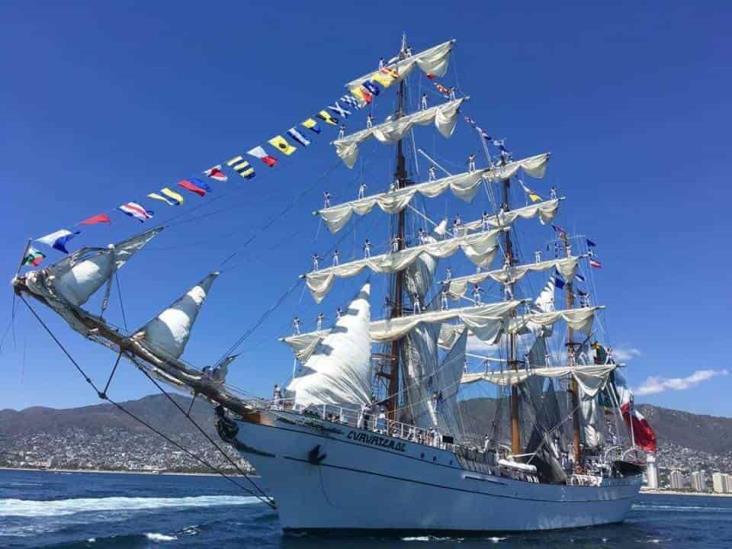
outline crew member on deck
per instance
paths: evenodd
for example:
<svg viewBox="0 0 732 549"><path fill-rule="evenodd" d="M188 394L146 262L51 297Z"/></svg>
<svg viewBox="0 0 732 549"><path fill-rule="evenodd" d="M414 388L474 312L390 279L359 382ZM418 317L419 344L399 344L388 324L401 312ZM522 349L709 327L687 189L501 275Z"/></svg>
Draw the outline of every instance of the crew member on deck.
<svg viewBox="0 0 732 549"><path fill-rule="evenodd" d="M275 383L273 391L273 407L278 410L282 408L282 392L280 386Z"/></svg>

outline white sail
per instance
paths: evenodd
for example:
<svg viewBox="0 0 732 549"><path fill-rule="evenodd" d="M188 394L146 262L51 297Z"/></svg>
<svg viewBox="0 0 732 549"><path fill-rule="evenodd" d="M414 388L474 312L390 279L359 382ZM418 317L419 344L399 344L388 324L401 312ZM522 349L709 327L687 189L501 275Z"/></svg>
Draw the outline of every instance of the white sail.
<svg viewBox="0 0 732 549"><path fill-rule="evenodd" d="M449 296L453 299L458 299L464 295L470 285L482 283L489 279L502 284L515 283L531 272L541 272L556 268L566 280L570 280L575 276L579 256L568 257L515 266L459 277L446 281Z"/></svg>
<svg viewBox="0 0 732 549"><path fill-rule="evenodd" d="M466 202L471 202L479 188L482 181L491 181L498 180L498 174L503 174L507 168L514 166L518 169L524 169L524 173L537 177L544 177L545 166L549 159L549 153L542 154L512 162L502 167L492 167L458 174L362 198L319 210L317 214L323 219L331 232L336 233L346 225L354 213L360 216L366 215L376 206L386 213L393 214L403 210L417 194L430 198L436 197L449 189L457 197ZM540 213L542 221L546 222L556 214L556 199L551 201L530 206L532 217ZM498 226L498 219L492 219L491 225ZM515 218L520 214L514 214Z"/></svg>
<svg viewBox="0 0 732 549"><path fill-rule="evenodd" d="M336 278L346 278L355 276L367 268L376 273L394 273L405 269L411 265L422 255L428 255L437 258L449 257L461 249L475 265L488 266L492 261L498 248L497 236L503 230L491 230L485 232L455 237L439 241L428 242L424 244L404 249L399 251L366 258L311 272L305 275L308 288L316 302L320 302L331 289Z"/></svg>
<svg viewBox="0 0 732 549"><path fill-rule="evenodd" d="M437 311L429 311L421 314L396 317L391 319L371 321L369 331L372 342L381 343L402 338L421 323L437 324L457 319L482 341L494 341L502 332L508 319L508 314L523 302L519 301L507 301L505 302L491 303L474 306ZM290 347L299 361L306 361L319 342L328 335L329 331L317 331L304 334L293 335L280 339Z"/></svg>
<svg viewBox="0 0 732 549"><path fill-rule="evenodd" d="M400 416L400 421L425 429L437 427L437 419L435 408L432 404L432 395L435 391L436 384L434 379L435 373L439 366L437 340L437 326L428 324L423 324L418 326L404 338L399 348L405 375L405 388L408 405L404 407Z"/></svg>
<svg viewBox="0 0 732 549"><path fill-rule="evenodd" d="M517 218L528 219L538 216L541 223L544 224L551 222L557 214L559 206L560 200L559 198L541 202L510 210L506 212L500 212L498 215L490 217L487 221L489 225L498 227L513 223ZM464 228L469 231L482 229L483 225L482 219L465 224Z"/></svg>
<svg viewBox="0 0 732 549"><path fill-rule="evenodd" d="M295 393L295 405L306 406L314 404L326 404L341 405L370 403L371 386L370 339L369 334L370 312L369 300L370 286L366 284L349 306L346 312L336 323L334 328L316 347L314 351L304 364L302 374L292 380L287 389Z"/></svg>
<svg viewBox="0 0 732 549"><path fill-rule="evenodd" d="M555 293L556 285L554 276L550 276L546 284L534 302L535 309L540 312L551 312L555 311ZM572 278L574 275L574 269L571 270L573 271ZM560 269L565 277L564 272ZM571 277L566 279L571 280Z"/></svg>
<svg viewBox="0 0 732 549"><path fill-rule="evenodd" d="M396 74L392 81L397 82L410 74L415 66L420 68L426 75L438 77L443 76L447 70L449 61L449 57L456 40L450 40L408 57L385 65L385 69ZM377 70L350 81L345 85L349 90L362 84L367 81L371 80L381 71Z"/></svg>
<svg viewBox="0 0 732 549"><path fill-rule="evenodd" d="M42 280L57 295L70 304L78 307L82 305L111 278L113 274L163 229L159 227L105 248L82 248L67 258L39 272L41 275L30 273L28 277L28 284L31 289L35 290L48 291L39 287L38 283Z"/></svg>
<svg viewBox="0 0 732 549"><path fill-rule="evenodd" d="M190 336L193 325L202 306L210 290L211 285L219 273L215 272L208 275L155 318L149 322L132 337L140 340L152 350L176 359L182 355Z"/></svg>
<svg viewBox="0 0 732 549"><path fill-rule="evenodd" d="M385 122L338 139L333 142L337 153L349 169L353 167L358 157L358 146L363 142L371 137L382 143L390 144L398 142L414 125L425 125L433 123L442 136L447 137L451 136L457 121L457 116L461 103L468 98L462 98L404 116L398 119Z"/></svg>
<svg viewBox="0 0 732 549"><path fill-rule="evenodd" d="M610 373L619 365L616 364L607 364L603 365L588 365L543 367L517 370L490 371L477 373L464 373L461 380L461 384L469 384L483 381L502 386L513 385L523 382L531 376L558 378L571 376L577 380L582 390L587 386L587 393L596 395L600 388L604 386Z"/></svg>
<svg viewBox="0 0 732 549"><path fill-rule="evenodd" d="M437 374L437 382L439 399L435 403L438 430L442 433L456 435L462 431L457 398L460 387L461 376L464 372L468 330L464 330L442 361Z"/></svg>
<svg viewBox="0 0 732 549"><path fill-rule="evenodd" d="M561 310L555 311L525 314L512 319L509 328L509 333L521 333L531 328L540 327L549 327L561 320L565 321L573 330L589 333L594 319L595 312L602 307L585 307L581 308Z"/></svg>

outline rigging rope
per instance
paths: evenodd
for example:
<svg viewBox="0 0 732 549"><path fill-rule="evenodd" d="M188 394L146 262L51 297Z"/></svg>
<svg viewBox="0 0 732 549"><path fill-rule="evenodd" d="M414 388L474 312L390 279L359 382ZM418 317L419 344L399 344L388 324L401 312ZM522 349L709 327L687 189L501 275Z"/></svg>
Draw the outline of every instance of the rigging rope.
<svg viewBox="0 0 732 549"><path fill-rule="evenodd" d="M183 446L170 437L111 398L103 392L99 390L99 388L42 319L35 310L22 295L20 298L36 319L60 349L83 378L86 383L90 385L100 399L108 402L125 414L160 436L165 440L192 458L224 478L247 493L255 497L270 507L274 509L275 507L273 502L250 490L209 462ZM254 481L246 477L250 482Z"/></svg>

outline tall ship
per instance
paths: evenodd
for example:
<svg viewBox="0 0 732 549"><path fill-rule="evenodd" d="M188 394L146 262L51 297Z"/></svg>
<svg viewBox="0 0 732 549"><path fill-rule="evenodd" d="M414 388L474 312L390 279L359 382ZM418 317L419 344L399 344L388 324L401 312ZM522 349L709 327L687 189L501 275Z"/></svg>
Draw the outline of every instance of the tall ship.
<svg viewBox="0 0 732 549"><path fill-rule="evenodd" d="M249 479L258 497L275 509L285 532L375 532L453 534L546 530L623 522L641 486L647 454L655 445L652 431L637 413L602 326L603 306L597 303L592 268L600 266L595 243L585 235L575 235L557 223L563 197L556 186L532 190L546 176L549 152L514 157L505 140L492 137L465 112L470 98L444 81L456 42L449 41L414 54L404 38L397 54L346 86L348 100L335 107L369 114L359 130L349 131L343 123L331 147L349 169L370 156L390 169L388 181L358 180L351 190L322 191L315 217L330 231L329 249L314 253L307 273L298 276L318 305L337 287L351 297L317 318L311 331L294 311L275 310L293 326L281 339L294 355L293 375L268 398L250 397L226 382L236 345L210 367L195 367L182 358L194 324L218 274L210 273L140 329L129 330L113 325L104 315L117 272L163 230L162 225L106 247L83 247L47 267L19 270L13 288L42 324L38 301L83 336L114 351L119 362L129 362L161 387L172 387L215 404L218 436L256 468L264 488ZM479 145L478 151L447 162L417 146L417 135L438 145L463 121ZM370 239L344 238L355 223L371 224ZM103 294L102 312L94 311L86 303L94 295ZM241 157L227 165L240 176L248 169ZM84 372L54 332L46 328L78 370ZM103 399L109 399L106 388L84 376ZM476 213L463 221L456 210L461 205ZM376 113L374 95L389 111Z"/></svg>

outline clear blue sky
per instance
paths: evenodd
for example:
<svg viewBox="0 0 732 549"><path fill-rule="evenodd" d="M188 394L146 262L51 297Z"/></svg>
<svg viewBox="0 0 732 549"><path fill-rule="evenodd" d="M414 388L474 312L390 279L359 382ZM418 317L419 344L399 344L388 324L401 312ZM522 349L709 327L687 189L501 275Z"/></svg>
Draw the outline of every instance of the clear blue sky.
<svg viewBox="0 0 732 549"><path fill-rule="evenodd" d="M596 240L605 269L595 275L612 344L633 357L626 374L636 387L652 376L684 378L699 370L730 368L730 238L729 129L732 116L729 30L732 8L728 2L617 2L612 4L524 2L305 2L196 4L176 2L13 2L2 3L0 46L0 155L1 219L0 272L10 280L27 237L42 235L191 175L288 129L341 94L343 83L371 69L380 56L393 55L405 30L416 50L453 37L458 41L453 68L445 79L473 97L466 111L494 135L505 137L517 157L549 150L553 153L547 180L529 183L542 193L556 183L567 197L559 222ZM341 167L324 137L274 170L245 183L231 180L200 213L212 214L169 229L120 274L130 325L139 326L217 264L271 217L310 188L287 217L238 255L217 282L186 354L193 363L209 364L297 279L314 251L326 251L334 241L310 214L326 188L342 200L353 196L361 170ZM0 409L40 405L64 407L94 403L95 398L27 313L19 306L14 337L9 333L0 357ZM298 289L245 346L246 353L231 372L232 382L266 395L274 381L286 380L293 361L275 337L288 332L295 311L310 323L319 309ZM685 382L638 400L710 414L732 415L732 375L719 375L702 383ZM417 142L456 170L476 144L474 136L463 123L450 142L420 128ZM115 357L78 337L43 311L70 349L95 376L104 377ZM106 244L140 229L136 222L115 216L113 226L88 227L72 246ZM126 366L110 391L119 400L151 393L149 382ZM381 243L385 231L368 226L380 215L374 211L341 245L347 255L367 237ZM391 164L373 146L374 159L362 166L373 191L386 184ZM322 304L330 317L359 281L351 281ZM468 208L445 200L445 215L478 213L484 204ZM0 303L2 328L10 315L10 288ZM178 212L156 205L159 220Z"/></svg>

